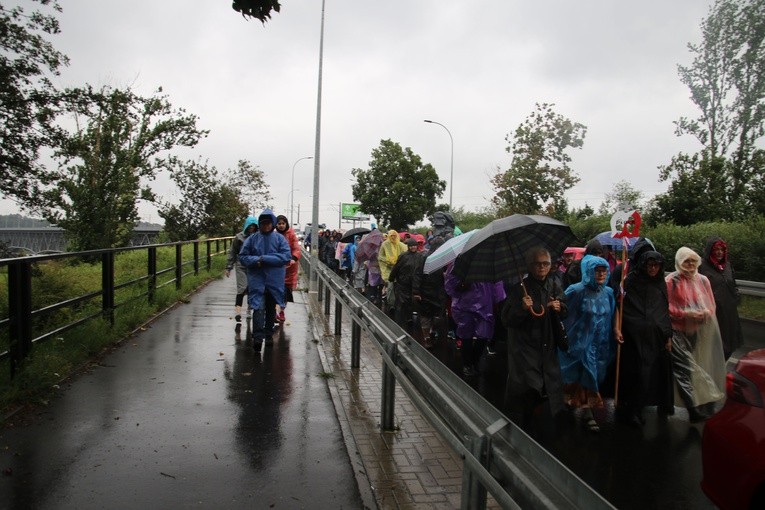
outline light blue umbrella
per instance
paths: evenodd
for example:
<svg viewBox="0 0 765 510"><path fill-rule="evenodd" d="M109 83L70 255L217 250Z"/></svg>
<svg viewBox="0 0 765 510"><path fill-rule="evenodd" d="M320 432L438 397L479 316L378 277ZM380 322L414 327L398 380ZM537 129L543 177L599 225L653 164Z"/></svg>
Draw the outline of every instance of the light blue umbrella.
<svg viewBox="0 0 765 510"><path fill-rule="evenodd" d="M427 274L431 273L446 266L462 253L463 247L479 229L475 229L466 233L453 237L445 242L433 253L427 257L424 265L423 272Z"/></svg>
<svg viewBox="0 0 765 510"><path fill-rule="evenodd" d="M604 231L597 235L596 235L594 239L598 240L602 246L606 247L606 246L610 247L614 250L621 250L623 246L622 238L617 238L613 237L613 233L610 231ZM638 238L636 237L626 238L628 245L628 250L631 250Z"/></svg>

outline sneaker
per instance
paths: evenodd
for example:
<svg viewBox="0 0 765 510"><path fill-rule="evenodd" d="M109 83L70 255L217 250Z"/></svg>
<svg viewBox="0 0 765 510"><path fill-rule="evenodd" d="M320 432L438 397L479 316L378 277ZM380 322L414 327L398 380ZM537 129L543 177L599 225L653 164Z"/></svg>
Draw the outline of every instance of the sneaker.
<svg viewBox="0 0 765 510"><path fill-rule="evenodd" d="M241 323L242 318L240 314L238 314L235 316L235 320L237 323Z"/></svg>
<svg viewBox="0 0 765 510"><path fill-rule="evenodd" d="M254 351L258 353L261 352L262 344L264 342L260 341L254 341L253 343L253 347Z"/></svg>
<svg viewBox="0 0 765 510"><path fill-rule="evenodd" d="M281 311L280 311L277 317L277 321L280 322L285 322L285 315L283 310Z"/></svg>

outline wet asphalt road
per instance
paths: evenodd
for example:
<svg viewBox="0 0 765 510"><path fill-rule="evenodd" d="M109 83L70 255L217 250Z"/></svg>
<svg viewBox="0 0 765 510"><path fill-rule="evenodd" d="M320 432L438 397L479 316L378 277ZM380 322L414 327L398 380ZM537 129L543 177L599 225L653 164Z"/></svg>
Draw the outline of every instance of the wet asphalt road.
<svg viewBox="0 0 765 510"><path fill-rule="evenodd" d="M101 361L101 365L74 380L49 406L30 418L28 423L0 431L0 466L6 473L0 479L0 508L16 509L153 508L363 508L336 414L322 372L321 362L309 328L307 312L296 302L287 309L288 324L272 348L255 355L244 331L237 337L232 319L234 288L233 279L212 282L206 289L161 318Z"/></svg>

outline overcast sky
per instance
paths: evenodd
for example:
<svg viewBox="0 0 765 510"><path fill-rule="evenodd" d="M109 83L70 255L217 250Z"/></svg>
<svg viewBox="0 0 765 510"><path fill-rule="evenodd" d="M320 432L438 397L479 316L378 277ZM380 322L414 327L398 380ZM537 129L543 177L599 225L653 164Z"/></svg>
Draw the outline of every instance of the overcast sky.
<svg viewBox="0 0 765 510"><path fill-rule="evenodd" d="M337 227L339 202L352 202L352 168L367 168L372 149L388 138L414 150L448 182L450 166L450 139L443 127L422 122L429 118L446 126L454 138L453 206L474 210L486 207L493 193L489 180L498 167L507 168L510 160L505 139L534 109L535 102L555 103L556 112L589 127L583 149L571 152L572 166L582 181L567 194L571 207L597 206L618 181L627 180L650 197L664 189L656 169L679 151L699 149L693 139L675 137L673 120L697 113L677 75L677 65L690 62L687 43L700 41L699 24L708 11L711 0L645 0L637 3L612 0L386 0L326 0L321 141L320 221ZM265 171L278 213L289 212L292 167L300 157L314 156L321 0L282 0L282 9L264 26L256 20L247 21L232 10L230 0L62 0L61 33L52 39L57 48L70 56L71 64L57 81L59 85L129 86L145 96L161 85L173 104L199 116L201 127L212 131L188 156L205 158L220 170L236 166L238 159L247 159ZM300 224L310 221L313 187L313 160L304 160L295 167L294 218L300 205ZM156 181L157 191L172 201L174 192L166 178ZM161 222L154 209L141 205L143 220ZM449 202L449 184L440 202ZM6 201L1 212L14 212Z"/></svg>

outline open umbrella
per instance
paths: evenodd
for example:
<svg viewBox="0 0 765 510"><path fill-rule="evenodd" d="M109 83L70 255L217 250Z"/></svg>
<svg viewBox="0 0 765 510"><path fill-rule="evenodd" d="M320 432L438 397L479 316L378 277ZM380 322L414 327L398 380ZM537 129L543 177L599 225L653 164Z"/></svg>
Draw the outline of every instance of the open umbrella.
<svg viewBox="0 0 765 510"><path fill-rule="evenodd" d="M541 246L550 251L553 261L562 252L575 237L569 226L559 221L545 216L516 214L511 216L494 220L474 234L464 246L461 253L455 261L453 273L465 281L483 281L494 282L502 280L515 280L526 270L525 255L530 248Z"/></svg>
<svg viewBox="0 0 765 510"><path fill-rule="evenodd" d="M348 243L353 242L355 236L359 236L367 234L370 232L370 229L363 227L357 227L349 230L345 232L340 240L340 242L344 243Z"/></svg>
<svg viewBox="0 0 765 510"><path fill-rule="evenodd" d="M621 250L623 245L622 238L617 238L613 237L611 231L604 231L597 235L596 235L594 239L600 242L603 247L608 246L615 250ZM628 244L628 249L631 249L637 241L638 237L626 237Z"/></svg>
<svg viewBox="0 0 765 510"><path fill-rule="evenodd" d="M381 244L384 242L385 238L379 230L375 229L363 237L357 246L356 251L356 257L362 261L375 259L378 255Z"/></svg>
<svg viewBox="0 0 765 510"><path fill-rule="evenodd" d="M475 229L461 235L451 238L446 241L433 253L426 258L423 269L424 273L428 274L444 267L457 258L463 250L464 246L477 231L479 230Z"/></svg>

